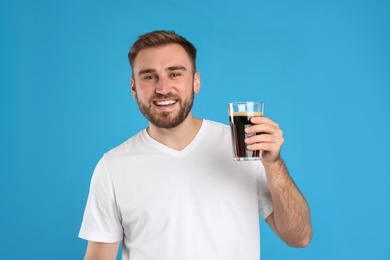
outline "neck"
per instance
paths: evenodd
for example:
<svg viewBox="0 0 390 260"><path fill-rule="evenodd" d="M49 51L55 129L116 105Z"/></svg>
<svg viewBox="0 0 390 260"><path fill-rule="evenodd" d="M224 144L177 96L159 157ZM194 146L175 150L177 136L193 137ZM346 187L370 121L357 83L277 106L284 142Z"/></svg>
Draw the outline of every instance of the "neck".
<svg viewBox="0 0 390 260"><path fill-rule="evenodd" d="M151 124L149 126L147 130L148 134L154 139L159 142L175 150L180 151L190 144L197 134L202 124L202 119L193 117L190 113L185 120L181 124L174 128L170 129L159 128Z"/></svg>

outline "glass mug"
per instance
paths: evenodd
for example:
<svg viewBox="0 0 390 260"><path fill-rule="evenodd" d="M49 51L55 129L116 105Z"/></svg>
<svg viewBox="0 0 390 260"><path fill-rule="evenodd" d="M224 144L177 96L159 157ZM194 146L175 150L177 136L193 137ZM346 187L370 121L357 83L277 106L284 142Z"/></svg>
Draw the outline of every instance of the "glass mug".
<svg viewBox="0 0 390 260"><path fill-rule="evenodd" d="M258 150L252 151L246 149L246 145L243 139L257 134L247 134L244 130L247 126L251 126L252 124L250 121L251 117L256 116L263 116L264 112L264 103L259 101L248 101L246 102L232 102L228 104L228 112L231 129L232 138L233 146L233 159L236 161L248 161L261 160L261 151Z"/></svg>

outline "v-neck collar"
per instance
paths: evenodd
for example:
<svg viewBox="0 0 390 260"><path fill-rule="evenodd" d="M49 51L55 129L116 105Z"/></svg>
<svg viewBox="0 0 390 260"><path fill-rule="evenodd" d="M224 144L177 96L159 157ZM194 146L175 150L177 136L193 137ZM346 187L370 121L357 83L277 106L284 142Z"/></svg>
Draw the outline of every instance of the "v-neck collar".
<svg viewBox="0 0 390 260"><path fill-rule="evenodd" d="M207 125L207 120L202 119L202 123L201 126L198 132L195 137L185 148L180 151L178 151L167 146L159 142L151 137L148 133L146 129L142 130L140 134L141 134L141 138L143 139L146 144L156 149L165 154L173 156L178 158L182 158L184 157L192 151L198 144L202 138L206 131Z"/></svg>

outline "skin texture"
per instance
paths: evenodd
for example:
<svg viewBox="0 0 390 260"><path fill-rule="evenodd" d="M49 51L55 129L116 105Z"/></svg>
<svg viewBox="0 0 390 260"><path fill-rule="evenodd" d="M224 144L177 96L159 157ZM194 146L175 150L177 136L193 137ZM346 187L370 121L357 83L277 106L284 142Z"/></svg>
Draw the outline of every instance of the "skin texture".
<svg viewBox="0 0 390 260"><path fill-rule="evenodd" d="M264 133L260 135L255 135L245 140L248 150L262 150L262 162L264 166L274 206L274 211L266 220L277 235L290 246L299 247L306 247L309 243L312 237L312 229L310 221L310 212L309 207L305 199L291 178L285 165L280 155L280 151L284 140L282 131L277 123L266 117L252 117L251 121L253 125L244 129L248 133Z"/></svg>
<svg viewBox="0 0 390 260"><path fill-rule="evenodd" d="M104 243L89 241L88 244L86 254L84 258L84 260L115 260L118 250L120 243L121 242L111 243Z"/></svg>
<svg viewBox="0 0 390 260"><path fill-rule="evenodd" d="M171 122L171 126L163 128L150 121L148 132L150 136L165 145L177 150L182 150L193 140L201 126L201 120L192 116L191 111L188 111L187 117L182 119L178 125L173 123L187 104L193 102L194 93L199 93L200 87L200 76L199 72L193 73L192 64L187 54L183 48L176 44L171 44L155 48L149 48L141 51L136 58L133 69L133 77L131 80L131 88L133 96L139 104L144 104L157 119ZM173 104L163 106L159 106L157 102L169 102Z"/></svg>
<svg viewBox="0 0 390 260"><path fill-rule="evenodd" d="M134 62L131 84L132 96L136 99L141 111L149 121L149 126L147 130L150 136L161 143L171 148L179 151L185 148L195 137L201 126L202 120L192 116L191 109L194 95L200 92L200 72L194 72L190 59L185 51L180 45L172 44L141 50ZM253 126L246 128L246 133L264 133L260 135L255 135L246 139L247 149L252 150L263 150L262 161L265 169L275 210L265 219L277 235L290 246L299 247L304 247L308 245L312 236L312 230L310 222L310 212L307 202L291 178L285 165L280 155L280 151L284 140L282 131L277 123L266 117L252 117ZM85 259L103 260L115 259L119 243L99 243L89 241Z"/></svg>

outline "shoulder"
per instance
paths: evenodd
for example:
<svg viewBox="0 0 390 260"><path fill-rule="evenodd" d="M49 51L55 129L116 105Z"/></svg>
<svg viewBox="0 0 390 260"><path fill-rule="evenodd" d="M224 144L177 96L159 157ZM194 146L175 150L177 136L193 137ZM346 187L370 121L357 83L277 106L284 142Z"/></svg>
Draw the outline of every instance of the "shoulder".
<svg viewBox="0 0 390 260"><path fill-rule="evenodd" d="M205 141L209 142L209 145L215 145L215 141L216 142L220 145L230 145L231 141L230 142L231 135L230 130L230 126L217 122L209 120L203 120L202 128L199 134L203 141Z"/></svg>
<svg viewBox="0 0 390 260"><path fill-rule="evenodd" d="M147 130L142 130L136 134L117 146L111 149L104 154L104 158L109 159L116 158L129 155L133 153L136 153L137 149L137 147L143 147L142 143L144 140L144 132Z"/></svg>
<svg viewBox="0 0 390 260"><path fill-rule="evenodd" d="M208 120L204 119L203 122L204 122L204 126L206 130L223 131L223 132L228 131L230 131L230 126L227 125L219 122Z"/></svg>

